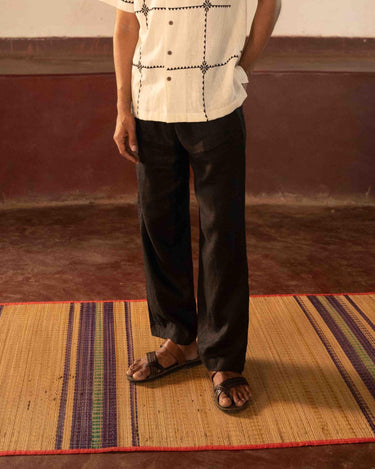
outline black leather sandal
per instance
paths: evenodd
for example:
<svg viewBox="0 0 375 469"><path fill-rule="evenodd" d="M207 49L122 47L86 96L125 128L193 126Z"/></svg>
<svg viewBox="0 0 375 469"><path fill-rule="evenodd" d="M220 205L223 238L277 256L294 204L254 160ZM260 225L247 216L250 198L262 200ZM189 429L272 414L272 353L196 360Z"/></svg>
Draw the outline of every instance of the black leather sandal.
<svg viewBox="0 0 375 469"><path fill-rule="evenodd" d="M249 385L249 384L245 377L241 376L242 377L235 377L229 378L218 384L213 388L214 394L214 401L217 407L221 410L225 412L235 412L240 411L248 407L251 396L249 398L242 406L237 406L230 391L230 388L240 385ZM231 399L232 403L230 406L226 407L219 404L219 396L223 392ZM215 374L219 371L215 371L211 376L211 380L213 381Z"/></svg>
<svg viewBox="0 0 375 469"><path fill-rule="evenodd" d="M150 369L150 374L146 378L142 379L135 379L131 376L127 375L126 376L129 381L136 382L143 382L150 381L175 371L182 368L186 368L198 365L202 363L200 356L192 360L186 360L185 356L181 348L176 344L169 339L168 339L159 346L165 348L173 355L177 362L166 368L161 365L158 361L155 351L151 351L146 353L147 361L147 365Z"/></svg>

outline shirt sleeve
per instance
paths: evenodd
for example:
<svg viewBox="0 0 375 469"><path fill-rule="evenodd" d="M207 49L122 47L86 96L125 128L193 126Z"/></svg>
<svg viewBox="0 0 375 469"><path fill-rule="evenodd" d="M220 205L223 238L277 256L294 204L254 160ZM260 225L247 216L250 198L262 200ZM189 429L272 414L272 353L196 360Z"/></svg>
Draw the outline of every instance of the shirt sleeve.
<svg viewBox="0 0 375 469"><path fill-rule="evenodd" d="M119 9L128 12L130 12L134 13L134 0L98 0L103 2Z"/></svg>

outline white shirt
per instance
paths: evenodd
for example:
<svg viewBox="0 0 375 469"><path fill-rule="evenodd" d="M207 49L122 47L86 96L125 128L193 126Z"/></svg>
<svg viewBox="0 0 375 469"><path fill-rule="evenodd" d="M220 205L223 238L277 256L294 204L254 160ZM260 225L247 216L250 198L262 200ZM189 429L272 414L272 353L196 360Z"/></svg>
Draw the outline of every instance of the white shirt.
<svg viewBox="0 0 375 469"><path fill-rule="evenodd" d="M195 122L212 120L226 115L241 105L248 95L242 83L248 83L248 78L244 69L238 65L246 38L247 28L247 0L99 0L125 11L135 13L139 23L139 36L134 53L131 84L132 112L138 119L168 122Z"/></svg>

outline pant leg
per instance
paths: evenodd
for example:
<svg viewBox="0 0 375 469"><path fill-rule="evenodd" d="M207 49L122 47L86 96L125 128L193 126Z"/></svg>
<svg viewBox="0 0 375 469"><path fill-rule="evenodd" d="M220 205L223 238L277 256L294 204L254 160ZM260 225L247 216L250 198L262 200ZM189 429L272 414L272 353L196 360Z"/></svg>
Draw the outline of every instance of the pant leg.
<svg viewBox="0 0 375 469"><path fill-rule="evenodd" d="M176 138L173 123L141 120L136 118L136 131L140 161L136 168L138 187L138 210L145 271L148 309L151 332L153 336L168 338L179 344L188 344L195 340L197 333L197 316L194 292L189 203L189 162L188 155Z"/></svg>
<svg viewBox="0 0 375 469"><path fill-rule="evenodd" d="M246 130L241 107L228 115L214 120L187 125L180 123L175 127L180 140L189 151L191 164L194 172L195 191L199 206L199 223L200 235L199 250L198 301L198 346L200 355L205 366L211 370L233 371L242 372L244 368L248 336L249 302L248 268L246 248L245 209L245 152Z"/></svg>

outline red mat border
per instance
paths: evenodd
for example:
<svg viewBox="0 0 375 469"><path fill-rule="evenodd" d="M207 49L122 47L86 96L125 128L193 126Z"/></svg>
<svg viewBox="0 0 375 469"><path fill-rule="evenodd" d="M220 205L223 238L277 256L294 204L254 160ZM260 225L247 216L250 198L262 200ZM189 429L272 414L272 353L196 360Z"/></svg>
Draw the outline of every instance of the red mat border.
<svg viewBox="0 0 375 469"><path fill-rule="evenodd" d="M314 446L361 443L375 442L375 438L367 438L339 439L331 440L323 440L296 442L273 443L254 445L216 445L211 445L191 447L159 447L155 446L124 447L94 448L83 449L41 450L30 451L26 450L20 450L5 452L0 452L0 456L25 455L67 454L94 453L121 452L155 451L173 451L177 452L190 451L217 450L237 450L279 448L291 447Z"/></svg>
<svg viewBox="0 0 375 469"><path fill-rule="evenodd" d="M191 451L218 450L238 450L257 449L314 446L375 442L375 437L369 437L367 438L360 438L338 439L320 440L296 442L273 443L253 445L212 445L188 447L164 447L152 446L122 447L97 448L50 450L32 450L0 451L0 456L63 454L101 453L114 452L160 451L172 451L176 452ZM73 300L33 302L20 302L0 303L0 305L39 304L64 303L101 302L146 301L146 299L118 299L116 300ZM305 296L309 295L314 296L339 295L366 295L375 294L375 292L355 292L351 293L302 293L251 295L248 297L299 296Z"/></svg>
<svg viewBox="0 0 375 469"><path fill-rule="evenodd" d="M46 304L69 303L73 303L96 302L122 302L126 301L128 302L147 301L147 299L107 299L103 300L99 299L95 299L93 300L72 300L50 301L44 301L22 302L0 302L0 305L8 305L31 304ZM300 296L324 296L331 295L335 296L342 295L375 295L375 291L373 292L362 292L340 293L298 293L276 294L250 294L249 297L269 297ZM196 301L198 299L195 297Z"/></svg>

